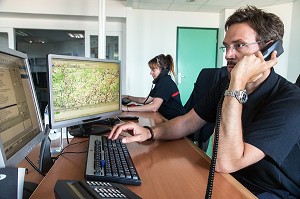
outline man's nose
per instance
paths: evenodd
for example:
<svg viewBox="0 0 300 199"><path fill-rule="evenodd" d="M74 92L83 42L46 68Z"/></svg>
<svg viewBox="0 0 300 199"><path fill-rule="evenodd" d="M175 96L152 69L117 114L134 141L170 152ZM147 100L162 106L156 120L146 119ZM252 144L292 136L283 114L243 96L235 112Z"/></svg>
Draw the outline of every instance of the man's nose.
<svg viewBox="0 0 300 199"><path fill-rule="evenodd" d="M226 50L225 59L231 59L235 57L235 49L233 47L229 46Z"/></svg>

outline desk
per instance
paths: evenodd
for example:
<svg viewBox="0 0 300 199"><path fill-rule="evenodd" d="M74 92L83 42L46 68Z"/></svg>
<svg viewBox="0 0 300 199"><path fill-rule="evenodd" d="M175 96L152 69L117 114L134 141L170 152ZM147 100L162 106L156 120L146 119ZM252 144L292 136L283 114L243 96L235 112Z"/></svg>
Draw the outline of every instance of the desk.
<svg viewBox="0 0 300 199"><path fill-rule="evenodd" d="M157 198L161 199L180 198L205 198L206 187L209 170L209 159L207 155L187 139L183 138L175 141L148 141L141 143L131 143L127 145L134 163L142 181L142 186L126 186L144 199L152 199ZM59 158L30 198L37 199L55 198L54 191L54 185L58 179L83 180L84 178L86 159L86 153L80 153L76 154L65 154ZM255 196L244 187L229 174L224 174L216 173L215 178L212 198L229 198L233 199L248 198L255 198ZM164 122L164 119L157 113L130 113L140 117L138 122L142 125L148 125L152 126ZM87 150L88 142L88 138L74 138L71 143L73 144L66 149L66 152L82 152Z"/></svg>

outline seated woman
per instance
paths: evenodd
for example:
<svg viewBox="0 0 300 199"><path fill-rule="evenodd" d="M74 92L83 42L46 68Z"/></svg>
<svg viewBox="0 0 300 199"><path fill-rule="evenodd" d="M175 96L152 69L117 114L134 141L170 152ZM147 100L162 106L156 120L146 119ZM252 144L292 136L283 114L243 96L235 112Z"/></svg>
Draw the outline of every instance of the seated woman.
<svg viewBox="0 0 300 199"><path fill-rule="evenodd" d="M185 114L186 112L183 106L180 98L180 94L177 86L170 76L171 72L175 77L174 70L174 65L172 56L168 55L160 54L149 61L148 64L151 70L150 74L153 78L153 84L155 85L153 89L152 88L149 95L147 98L141 97L137 97L126 95L125 97L132 101L143 105L141 106L122 106L122 111L144 111L142 112L149 111L155 112L157 111L163 116L167 119L171 119L181 115Z"/></svg>

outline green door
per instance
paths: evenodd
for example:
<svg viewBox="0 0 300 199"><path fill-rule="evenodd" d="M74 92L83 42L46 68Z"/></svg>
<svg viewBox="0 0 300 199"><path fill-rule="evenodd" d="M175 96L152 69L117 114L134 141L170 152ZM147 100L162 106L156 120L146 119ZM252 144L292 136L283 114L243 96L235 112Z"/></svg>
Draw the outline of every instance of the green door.
<svg viewBox="0 0 300 199"><path fill-rule="evenodd" d="M178 87L180 91L181 99L184 106L189 97L193 89L196 80L201 69L206 68L215 68L217 61L217 41L218 29L202 28L194 28L178 27L177 30L177 68Z"/></svg>

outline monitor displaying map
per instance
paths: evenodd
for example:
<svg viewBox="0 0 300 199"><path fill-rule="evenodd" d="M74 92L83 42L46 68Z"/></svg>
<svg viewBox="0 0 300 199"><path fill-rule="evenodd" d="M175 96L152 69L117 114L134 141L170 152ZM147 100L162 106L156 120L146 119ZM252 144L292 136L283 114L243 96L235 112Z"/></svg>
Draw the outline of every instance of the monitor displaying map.
<svg viewBox="0 0 300 199"><path fill-rule="evenodd" d="M48 57L48 73L49 99L48 103L49 111L49 120L50 128L54 129L87 123L97 120L103 119L117 115L121 113L120 78L120 62L115 60L105 60L93 58L79 57L49 54Z"/></svg>

